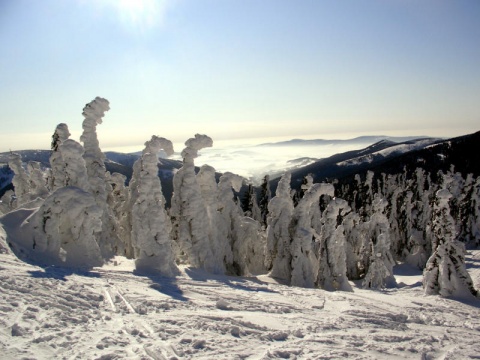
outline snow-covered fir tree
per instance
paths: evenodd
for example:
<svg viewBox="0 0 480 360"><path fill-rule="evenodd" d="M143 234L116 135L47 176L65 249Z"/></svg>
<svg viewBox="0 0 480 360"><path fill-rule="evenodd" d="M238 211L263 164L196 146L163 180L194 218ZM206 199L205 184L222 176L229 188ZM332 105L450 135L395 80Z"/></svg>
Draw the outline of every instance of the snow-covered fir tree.
<svg viewBox="0 0 480 360"><path fill-rule="evenodd" d="M85 117L82 125L83 131L79 141L83 142L85 151L83 156L85 160L90 187L92 193L96 199L99 199L99 203L106 201L107 194L105 177L106 170L104 162L106 158L100 148L96 130L97 126L102 123L105 112L110 109L108 100L98 97L97 97L84 107L82 115Z"/></svg>
<svg viewBox="0 0 480 360"><path fill-rule="evenodd" d="M14 153L10 153L8 157L8 165L15 175L12 180L12 185L13 183L16 198L15 202L13 206L16 208L24 203L30 198L26 197L30 190L29 185L29 178L27 173L22 165L22 159L20 154Z"/></svg>
<svg viewBox="0 0 480 360"><path fill-rule="evenodd" d="M103 261L97 240L101 230L101 217L102 211L91 194L77 187L68 186L59 189L52 193L29 220L29 224L24 225L33 229L32 253L36 255L37 260L47 265L57 265L75 267L86 267L101 266Z"/></svg>
<svg viewBox="0 0 480 360"><path fill-rule="evenodd" d="M369 231L372 249L372 255L370 261L369 267L363 282L363 287L377 289L387 287L392 287L397 284L393 275L393 268L395 262L391 253L391 245L388 219L385 214L385 209L387 205L387 201L379 196L375 196L372 206L374 212L368 223Z"/></svg>
<svg viewBox="0 0 480 360"><path fill-rule="evenodd" d="M70 137L70 133L68 127L68 125L64 123L61 123L56 126L56 128L52 137L51 149L52 151L49 158L50 168L48 179L48 187L52 192L61 187L65 186L66 181L65 178L65 174L64 170L65 164L59 151L59 146L66 140Z"/></svg>
<svg viewBox="0 0 480 360"><path fill-rule="evenodd" d="M427 263L424 271L423 286L427 295L433 295L438 294L445 297L454 296L464 297L470 295L477 296L477 290L474 288L472 280L466 269L465 262L465 249L463 244L456 239L456 231L454 219L450 213L449 201L453 195L445 188L437 190L434 209L432 229L433 237L433 253Z"/></svg>
<svg viewBox="0 0 480 360"><path fill-rule="evenodd" d="M262 182L260 195L259 206L261 214L262 223L266 226L267 220L268 210L268 205L271 199L270 179L270 175L265 175Z"/></svg>
<svg viewBox="0 0 480 360"><path fill-rule="evenodd" d="M275 196L271 200L268 205L269 213L267 223L267 239L265 264L270 273L271 277L276 278L290 284L291 274L291 263L292 257L290 248L292 239L290 231L290 222L291 224L294 208L293 201L291 197L291 189L290 187L291 175L288 171L282 177L278 183Z"/></svg>
<svg viewBox="0 0 480 360"><path fill-rule="evenodd" d="M320 183L311 186L306 192L294 210L290 227L290 231L292 236L292 242L290 247L292 260L291 263L291 285L302 287L314 287L315 285L318 272L318 259L314 251L314 237L320 237L314 231L309 211L314 203L318 203L320 196L324 194L334 197L334 188L332 184Z"/></svg>
<svg viewBox="0 0 480 360"><path fill-rule="evenodd" d="M334 290L353 291L348 281L347 274L346 240L343 226L339 218L343 217L351 210L346 201L342 199L336 198L331 200L322 215L322 227L320 233L320 244L318 256L319 265L319 269L316 283L319 287L330 291Z"/></svg>
<svg viewBox="0 0 480 360"><path fill-rule="evenodd" d="M104 162L106 158L100 148L96 129L98 125L102 123L105 112L110 109L108 99L97 97L86 105L83 110L84 120L82 124L83 132L79 140L84 143L84 147L85 151L83 156L86 164L88 179L90 186L90 191L94 196L103 212L102 217L102 232L100 241L100 245L104 257L108 258L114 255L120 241L115 231L116 229L114 223L115 219L111 211L107 205L107 197L109 192L111 192L107 179L105 163Z"/></svg>

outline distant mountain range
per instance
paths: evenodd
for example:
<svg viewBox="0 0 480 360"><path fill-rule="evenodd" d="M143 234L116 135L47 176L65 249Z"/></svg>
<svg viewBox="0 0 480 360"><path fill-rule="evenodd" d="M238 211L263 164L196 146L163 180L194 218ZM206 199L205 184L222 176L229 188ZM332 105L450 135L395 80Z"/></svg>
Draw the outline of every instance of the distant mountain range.
<svg viewBox="0 0 480 360"><path fill-rule="evenodd" d="M447 172L453 164L455 171L461 172L465 176L470 173L476 176L480 176L480 162L477 157L480 152L480 132L449 139L420 138L398 143L385 139L363 149L337 154L292 171L292 188L299 189L305 176L312 175L315 182L330 181L335 179L340 182L351 182L356 174L364 176L367 171L373 171L377 173L394 174L405 171L414 171L418 166L435 176L440 171ZM273 193L282 173L271 177L271 188Z"/></svg>
<svg viewBox="0 0 480 360"><path fill-rule="evenodd" d="M304 146L317 145L333 145L356 144L372 144L380 141L385 140L397 143L405 142L417 139L426 138L426 136L416 136L394 137L382 135L374 135L370 136L362 136L350 139L313 139L309 140L301 139L292 139L287 141L268 143L264 143L257 146L299 146L306 145Z"/></svg>

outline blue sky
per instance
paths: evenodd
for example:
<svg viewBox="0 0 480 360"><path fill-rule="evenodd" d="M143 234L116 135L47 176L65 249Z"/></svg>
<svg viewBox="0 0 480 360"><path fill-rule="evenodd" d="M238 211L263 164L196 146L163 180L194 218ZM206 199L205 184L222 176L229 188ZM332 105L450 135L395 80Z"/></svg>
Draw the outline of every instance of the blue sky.
<svg viewBox="0 0 480 360"><path fill-rule="evenodd" d="M198 132L210 135L214 140L277 137L341 138L370 134L454 136L480 130L480 1L476 0L212 0L0 0L0 119L1 123L0 150L49 147L51 135L57 123L66 122L77 140L81 130L83 105L98 96L109 99L111 108L98 128L102 149L141 144L155 134L181 143Z"/></svg>

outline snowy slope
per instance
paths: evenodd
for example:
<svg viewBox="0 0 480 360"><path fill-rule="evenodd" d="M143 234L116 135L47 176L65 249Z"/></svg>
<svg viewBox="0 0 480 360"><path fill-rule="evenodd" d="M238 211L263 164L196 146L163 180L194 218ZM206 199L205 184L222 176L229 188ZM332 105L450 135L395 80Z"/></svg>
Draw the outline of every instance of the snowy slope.
<svg viewBox="0 0 480 360"><path fill-rule="evenodd" d="M380 158L385 158L390 157L394 155L399 155L404 154L408 152L413 151L424 148L439 140L438 139L428 138L426 139L421 139L410 141L404 143L393 145L379 151L365 155L359 156L336 164L340 166L345 166L358 165L364 163L371 163L375 160L377 160Z"/></svg>
<svg viewBox="0 0 480 360"><path fill-rule="evenodd" d="M397 267L398 288L379 292L359 289L353 284L355 292L326 292L322 290L290 287L278 284L266 276L251 278L216 276L187 268L175 280L133 275L134 263L122 258L86 273L59 268L42 268L25 263L8 254L0 254L0 352L2 359L211 359L344 359L477 359L480 351L480 302L466 303L423 294L420 274L403 266ZM468 254L471 275L479 286L480 274L480 251Z"/></svg>

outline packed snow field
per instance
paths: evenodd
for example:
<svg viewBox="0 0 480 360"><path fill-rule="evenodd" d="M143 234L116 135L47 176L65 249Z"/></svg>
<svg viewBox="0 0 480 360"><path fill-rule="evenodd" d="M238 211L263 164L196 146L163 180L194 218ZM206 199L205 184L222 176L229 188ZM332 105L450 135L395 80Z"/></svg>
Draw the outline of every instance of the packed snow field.
<svg viewBox="0 0 480 360"><path fill-rule="evenodd" d="M13 254L0 254L0 352L3 359L287 359L478 359L480 351L480 302L464 302L433 296L425 296L421 284L421 272L404 265L396 267L396 279L400 287L381 291L363 290L351 282L355 292L332 292L281 285L266 276L248 277L217 276L184 266L177 278L147 277L135 275L133 261L118 257L108 264L84 273L76 273L66 268L42 268L17 260ZM480 251L468 252L467 259L471 276L478 287L480 283Z"/></svg>

